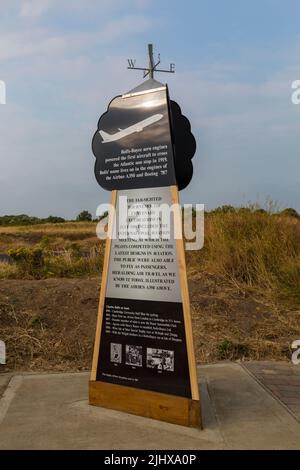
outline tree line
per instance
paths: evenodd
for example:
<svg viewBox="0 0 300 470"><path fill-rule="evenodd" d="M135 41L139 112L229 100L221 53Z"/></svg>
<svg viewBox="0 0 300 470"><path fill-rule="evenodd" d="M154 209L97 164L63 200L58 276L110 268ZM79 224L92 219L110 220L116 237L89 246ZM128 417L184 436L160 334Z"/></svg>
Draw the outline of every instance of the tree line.
<svg viewBox="0 0 300 470"><path fill-rule="evenodd" d="M85 209L77 215L76 219L67 219L60 217L51 215L45 218L41 218L27 215L28 214L12 215L8 215L0 216L0 226L12 226L46 224L64 223L67 222L96 222L107 216L107 212L97 218L93 218L91 213ZM263 213L272 213L269 211L261 208L253 207L239 207L237 208L230 205L224 205L209 211L205 211L206 214L218 214L250 212ZM299 219L300 215L294 208L286 208L284 210L273 212L274 215L287 216ZM194 208L192 213L195 213Z"/></svg>
<svg viewBox="0 0 300 470"><path fill-rule="evenodd" d="M51 224L60 223L64 223L68 221L75 221L79 222L84 221L88 222L89 221L93 221L92 215L89 211L85 210L79 213L75 220L68 220L62 217L54 216L51 215L45 218L41 218L33 216L30 216L26 214L12 215L8 215L0 216L0 226L12 226L46 224L53 223ZM99 220L98 218L95 220Z"/></svg>

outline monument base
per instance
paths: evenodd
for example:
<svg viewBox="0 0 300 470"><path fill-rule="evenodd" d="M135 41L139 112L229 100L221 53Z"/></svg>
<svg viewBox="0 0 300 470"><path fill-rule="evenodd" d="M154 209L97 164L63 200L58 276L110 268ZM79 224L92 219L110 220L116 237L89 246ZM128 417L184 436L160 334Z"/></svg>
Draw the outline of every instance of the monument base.
<svg viewBox="0 0 300 470"><path fill-rule="evenodd" d="M150 391L108 383L97 381L89 381L89 401L90 405L94 405L155 419L168 422L174 424L192 427L201 427L200 402L192 399Z"/></svg>

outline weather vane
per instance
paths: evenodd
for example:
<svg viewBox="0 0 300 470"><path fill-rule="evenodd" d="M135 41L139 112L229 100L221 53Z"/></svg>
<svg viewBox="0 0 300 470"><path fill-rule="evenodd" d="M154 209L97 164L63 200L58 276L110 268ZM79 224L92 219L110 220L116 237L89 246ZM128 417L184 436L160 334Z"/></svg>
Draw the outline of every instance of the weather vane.
<svg viewBox="0 0 300 470"><path fill-rule="evenodd" d="M170 62L170 66L168 70L162 69L157 69L157 67L160 63L160 54L158 54L158 59L156 63L154 63L153 49L153 45L152 44L148 44L148 48L149 64L148 68L136 67L135 66L136 59L128 59L128 64L130 65L126 68L133 70L141 70L144 72L143 77L144 78L148 76L152 79L154 78L154 71L157 72L175 73L175 64Z"/></svg>

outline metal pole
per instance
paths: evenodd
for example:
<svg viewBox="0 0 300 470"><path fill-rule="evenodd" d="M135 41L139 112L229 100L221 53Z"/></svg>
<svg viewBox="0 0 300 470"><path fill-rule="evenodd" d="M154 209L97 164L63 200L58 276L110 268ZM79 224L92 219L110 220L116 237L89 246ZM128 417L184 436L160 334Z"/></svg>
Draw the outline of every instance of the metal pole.
<svg viewBox="0 0 300 470"><path fill-rule="evenodd" d="M153 46L152 44L148 44L148 48L149 62L149 70L150 78L153 79L154 77L154 68L153 51Z"/></svg>

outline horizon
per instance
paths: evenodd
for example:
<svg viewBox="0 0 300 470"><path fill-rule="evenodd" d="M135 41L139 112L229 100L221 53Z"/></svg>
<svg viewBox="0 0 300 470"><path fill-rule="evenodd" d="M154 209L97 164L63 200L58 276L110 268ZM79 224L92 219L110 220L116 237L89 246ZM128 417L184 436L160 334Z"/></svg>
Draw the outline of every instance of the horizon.
<svg viewBox="0 0 300 470"><path fill-rule="evenodd" d="M253 212L257 212L264 211L268 214L273 215L279 215L283 212L292 210L298 213L294 216L300 217L300 213L292 207L281 207L271 202L271 206L265 206L265 207L258 205L249 203L249 205L239 206L226 205L218 206L208 209L204 208L204 213L207 213L219 211L237 211L247 209ZM73 218L64 217L51 213L42 217L37 216L33 214L20 213L18 214L0 214L0 227L1 225L1 219L5 217L13 217L15 218L25 216L34 219L38 219L42 221L46 220L50 218L61 218L65 222L78 222L77 217L83 212L88 212L92 217L91 222L98 221L108 211L105 211L99 215L94 214L90 212L86 209L82 209L77 212L77 215ZM193 211L194 210L202 212L202 209L198 209L193 207ZM80 222L88 222L87 220L79 221ZM182 208L185 204L181 204ZM59 222L52 222L55 223L61 223Z"/></svg>

